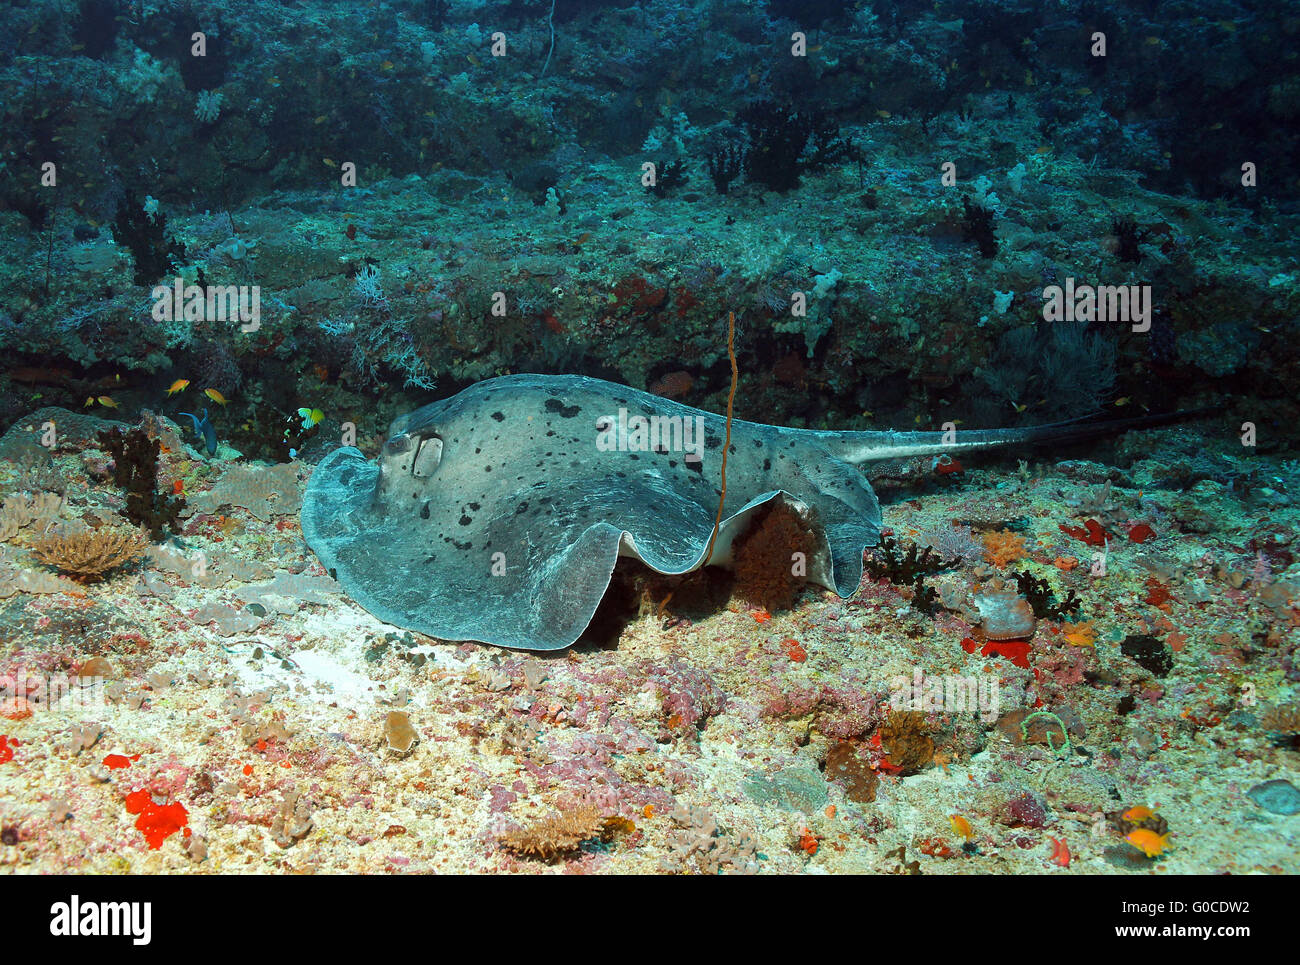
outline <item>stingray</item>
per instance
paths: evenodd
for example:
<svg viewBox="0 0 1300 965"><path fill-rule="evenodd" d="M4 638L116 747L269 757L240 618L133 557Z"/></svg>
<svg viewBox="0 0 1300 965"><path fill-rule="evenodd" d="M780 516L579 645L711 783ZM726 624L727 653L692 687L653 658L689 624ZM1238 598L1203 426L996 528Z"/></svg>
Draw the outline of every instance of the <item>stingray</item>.
<svg viewBox="0 0 1300 965"><path fill-rule="evenodd" d="M572 646L591 621L620 557L633 557L659 573L673 575L730 563L733 543L763 505L782 499L808 520L818 548L806 562L806 579L848 598L859 588L865 549L879 544L881 506L858 466L870 462L1068 438L1155 422L1154 417L1090 426L1065 425L957 432L882 432L804 430L732 420L723 518L717 523L726 418L618 384L580 376L513 375L484 381L396 419L376 463L351 446L337 449L323 459L309 481L300 515L305 540L348 595L383 622L446 640L480 642L523 650L554 650Z"/></svg>

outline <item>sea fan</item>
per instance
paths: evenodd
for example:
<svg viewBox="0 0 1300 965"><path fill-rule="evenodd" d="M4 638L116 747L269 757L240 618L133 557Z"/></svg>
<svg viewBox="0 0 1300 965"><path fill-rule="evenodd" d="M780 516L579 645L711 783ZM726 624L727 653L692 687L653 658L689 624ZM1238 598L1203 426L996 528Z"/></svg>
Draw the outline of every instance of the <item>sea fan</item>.
<svg viewBox="0 0 1300 965"><path fill-rule="evenodd" d="M917 537L917 542L920 546L929 548L946 563L960 562L965 563L979 562L984 556L984 545L974 538L971 527L955 524L946 526L942 525L920 532Z"/></svg>

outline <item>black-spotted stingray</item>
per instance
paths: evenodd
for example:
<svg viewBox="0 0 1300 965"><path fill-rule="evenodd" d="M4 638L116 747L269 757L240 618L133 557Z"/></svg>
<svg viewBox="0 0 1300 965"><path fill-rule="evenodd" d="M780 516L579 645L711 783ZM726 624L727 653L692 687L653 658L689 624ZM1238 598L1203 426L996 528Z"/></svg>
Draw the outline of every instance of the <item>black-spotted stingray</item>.
<svg viewBox="0 0 1300 965"><path fill-rule="evenodd" d="M847 597L859 588L865 548L877 545L881 522L880 503L856 466L867 462L1032 442L1080 433L1073 427L964 431L947 440L938 432L813 431L732 420L725 508L711 555L707 552L718 512L725 418L610 382L579 376L514 375L487 380L395 420L376 464L349 446L323 459L308 483L300 518L306 541L354 600L384 622L447 640L469 640L533 651L569 647L586 628L609 584L618 556L633 556L663 574L684 574L705 565L728 565L732 543L761 505L781 497L807 515L822 548L807 564L807 579Z"/></svg>

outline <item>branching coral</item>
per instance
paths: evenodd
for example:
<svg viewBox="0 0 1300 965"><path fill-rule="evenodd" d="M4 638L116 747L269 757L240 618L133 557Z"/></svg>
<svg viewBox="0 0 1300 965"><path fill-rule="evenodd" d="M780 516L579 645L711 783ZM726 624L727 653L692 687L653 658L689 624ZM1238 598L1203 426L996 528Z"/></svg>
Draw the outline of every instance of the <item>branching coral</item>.
<svg viewBox="0 0 1300 965"><path fill-rule="evenodd" d="M891 536L883 536L878 546L870 550L863 566L873 579L886 579L898 586L915 584L919 577L938 572L945 568L946 564L928 548L920 551L915 543L908 544L906 550Z"/></svg>
<svg viewBox="0 0 1300 965"><path fill-rule="evenodd" d="M1036 577L1026 571L1012 573L1020 593L1028 602L1035 618L1058 621L1079 611L1081 603L1073 590L1069 591L1065 600L1058 602L1047 581Z"/></svg>
<svg viewBox="0 0 1300 965"><path fill-rule="evenodd" d="M138 530L110 529L80 529L71 531L50 533L33 542L32 550L37 560L62 572L89 580L99 579L104 573L127 564L142 556L147 545L145 534Z"/></svg>
<svg viewBox="0 0 1300 965"><path fill-rule="evenodd" d="M160 451L160 443L140 429L132 429L125 433L115 427L98 435L98 440L113 458L113 476L115 483L126 492L126 504L122 514L134 524L144 526L154 540L160 540L168 527L174 532L178 531L177 516L185 505L184 497L164 495L157 490L157 462Z"/></svg>

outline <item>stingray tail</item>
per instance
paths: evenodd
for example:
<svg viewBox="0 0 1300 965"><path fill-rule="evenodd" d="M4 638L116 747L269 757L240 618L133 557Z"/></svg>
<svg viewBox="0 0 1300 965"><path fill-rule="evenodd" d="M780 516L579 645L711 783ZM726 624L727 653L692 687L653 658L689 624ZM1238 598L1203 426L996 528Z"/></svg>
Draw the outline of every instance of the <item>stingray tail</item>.
<svg viewBox="0 0 1300 965"><path fill-rule="evenodd" d="M835 455L850 463L859 465L871 462L934 455L948 455L1013 446L1029 446L1047 443L1061 444L1117 435L1135 429L1156 427L1197 418L1217 412L1215 407L1202 408L1098 422L1077 420L1030 427L983 430L956 430L951 433L928 431L833 431L805 430Z"/></svg>

